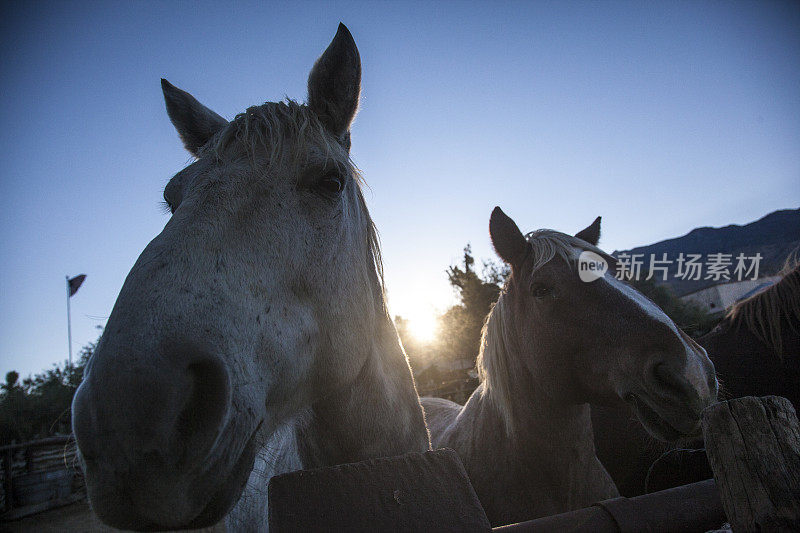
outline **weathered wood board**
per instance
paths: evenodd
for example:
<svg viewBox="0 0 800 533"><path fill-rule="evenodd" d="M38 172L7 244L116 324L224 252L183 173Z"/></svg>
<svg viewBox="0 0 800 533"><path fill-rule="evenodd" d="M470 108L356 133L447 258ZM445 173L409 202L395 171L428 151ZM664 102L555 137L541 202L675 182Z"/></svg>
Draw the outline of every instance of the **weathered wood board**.
<svg viewBox="0 0 800 533"><path fill-rule="evenodd" d="M300 531L418 531L435 532L490 531L491 527L472 487L462 464L456 453L448 448L435 451L383 458L313 470L298 471L273 477L269 484L269 528L271 532Z"/></svg>
<svg viewBox="0 0 800 533"><path fill-rule="evenodd" d="M756 531L800 531L800 425L791 403L785 398L774 396L761 397L745 397L718 403L708 408L703 414L703 430L706 449L725 511L735 532Z"/></svg>

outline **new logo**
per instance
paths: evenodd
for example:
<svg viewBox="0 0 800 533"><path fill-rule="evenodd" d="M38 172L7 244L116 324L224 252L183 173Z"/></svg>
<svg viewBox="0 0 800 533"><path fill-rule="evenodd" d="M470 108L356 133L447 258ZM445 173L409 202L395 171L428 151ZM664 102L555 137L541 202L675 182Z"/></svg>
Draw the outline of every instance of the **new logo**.
<svg viewBox="0 0 800 533"><path fill-rule="evenodd" d="M604 258L592 251L584 250L580 255L578 259L578 271L581 280L588 283L603 277L608 269L608 264Z"/></svg>

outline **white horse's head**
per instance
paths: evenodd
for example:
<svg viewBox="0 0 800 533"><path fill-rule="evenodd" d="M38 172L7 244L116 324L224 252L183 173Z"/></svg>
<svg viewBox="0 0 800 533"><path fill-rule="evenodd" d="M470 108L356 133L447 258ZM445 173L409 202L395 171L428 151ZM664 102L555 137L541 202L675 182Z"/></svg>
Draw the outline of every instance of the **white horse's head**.
<svg viewBox="0 0 800 533"><path fill-rule="evenodd" d="M162 83L168 114L195 161L172 178L163 194L173 214L161 233L143 251L127 277L73 404L73 427L85 467L90 500L95 511L107 523L124 529L158 529L203 526L217 522L236 502L252 468L257 445L283 421L333 390L353 381L369 353L362 341L384 310L376 234L363 200L358 174L349 157L350 125L358 108L361 66L358 51L348 30L343 25L309 74L307 106L290 101L251 107L230 123L166 81Z"/></svg>

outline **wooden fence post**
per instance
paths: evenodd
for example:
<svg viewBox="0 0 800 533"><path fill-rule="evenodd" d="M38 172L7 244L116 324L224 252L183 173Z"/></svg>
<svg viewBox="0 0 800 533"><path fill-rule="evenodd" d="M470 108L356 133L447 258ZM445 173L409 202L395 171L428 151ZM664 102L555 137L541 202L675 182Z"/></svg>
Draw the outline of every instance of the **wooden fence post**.
<svg viewBox="0 0 800 533"><path fill-rule="evenodd" d="M706 450L720 494L723 506L734 532L765 531L800 531L800 426L792 404L787 399L775 396L757 397L750 396L718 403L707 408L703 415L702 425Z"/></svg>

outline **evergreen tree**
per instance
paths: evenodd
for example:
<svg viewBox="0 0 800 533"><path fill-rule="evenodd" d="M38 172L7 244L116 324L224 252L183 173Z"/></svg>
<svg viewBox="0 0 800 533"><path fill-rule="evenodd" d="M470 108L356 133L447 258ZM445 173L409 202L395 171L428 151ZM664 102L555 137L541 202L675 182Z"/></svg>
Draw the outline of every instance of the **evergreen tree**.
<svg viewBox="0 0 800 533"><path fill-rule="evenodd" d="M458 292L459 304L448 309L439 319L438 356L449 359L476 358L479 350L482 326L492 306L498 299L502 285L509 274L508 267L489 261L483 261L483 272L479 275L475 269L475 263L470 244L464 247L462 264L449 267L447 273L450 284Z"/></svg>

